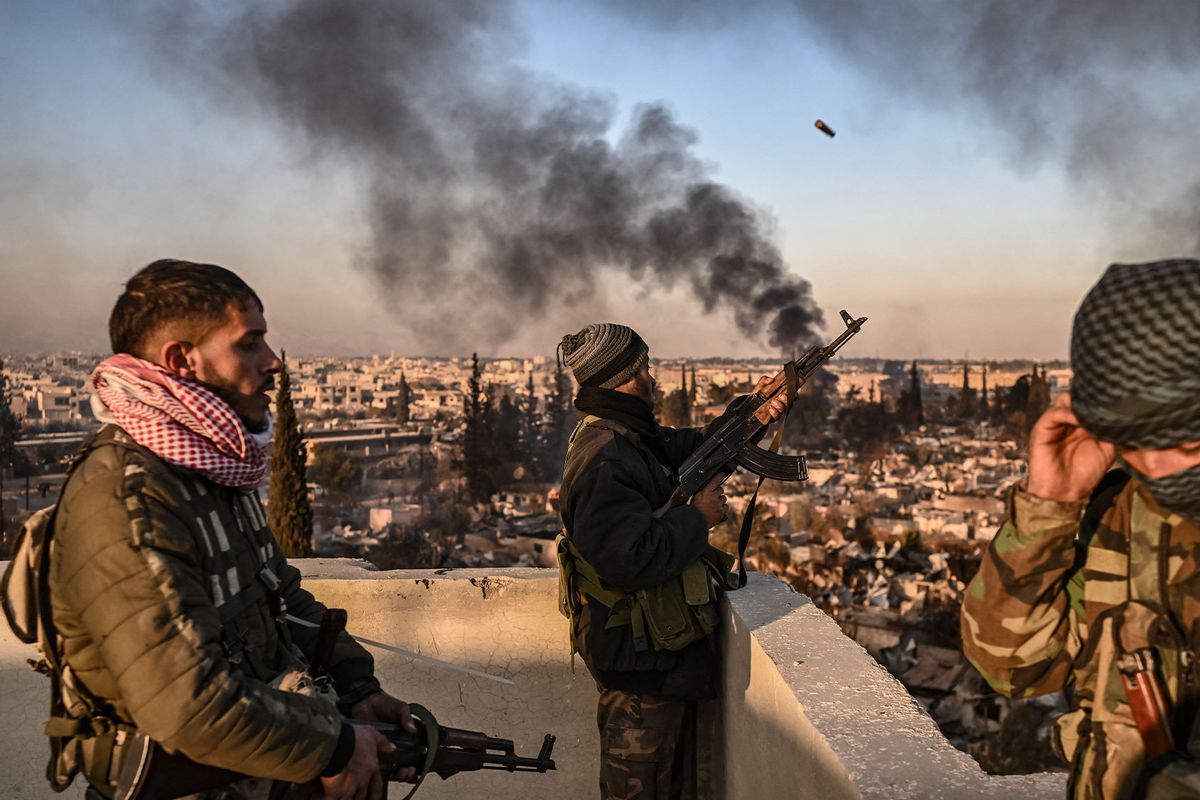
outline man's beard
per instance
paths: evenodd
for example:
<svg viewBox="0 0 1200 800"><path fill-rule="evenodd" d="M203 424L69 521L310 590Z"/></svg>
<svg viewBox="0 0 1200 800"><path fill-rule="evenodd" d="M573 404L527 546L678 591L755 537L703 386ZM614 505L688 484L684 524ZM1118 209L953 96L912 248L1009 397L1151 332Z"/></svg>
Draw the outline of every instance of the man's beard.
<svg viewBox="0 0 1200 800"><path fill-rule="evenodd" d="M256 397L252 395L248 396L235 390L211 383L204 383L205 386L213 391L231 407L251 434L264 434L272 428L272 421L269 407L263 407L260 418L249 417L243 409L258 402ZM264 386L264 388L273 388L273 381L269 387Z"/></svg>

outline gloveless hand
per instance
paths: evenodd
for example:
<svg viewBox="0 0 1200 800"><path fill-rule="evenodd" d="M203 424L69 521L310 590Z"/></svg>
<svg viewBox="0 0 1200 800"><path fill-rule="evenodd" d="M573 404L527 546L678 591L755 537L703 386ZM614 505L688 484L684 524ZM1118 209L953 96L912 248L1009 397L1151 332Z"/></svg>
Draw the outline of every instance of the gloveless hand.
<svg viewBox="0 0 1200 800"><path fill-rule="evenodd" d="M393 752L395 748L382 733L371 727L363 725L353 725L355 740L353 754L343 770L334 776L320 778L323 800L382 800L384 788L378 757L379 752Z"/></svg>
<svg viewBox="0 0 1200 800"><path fill-rule="evenodd" d="M417 734L417 729L412 719L409 705L385 692L376 692L365 697L352 707L350 714L351 718L398 724L411 734ZM396 772L395 779L402 782L413 782L418 774L414 767L406 767Z"/></svg>
<svg viewBox="0 0 1200 800"><path fill-rule="evenodd" d="M783 393L779 394L767 402L763 407L767 409L770 421L774 421L782 417L787 408L788 404L787 400ZM769 376L764 376L759 378L754 388L754 392L763 392L765 388L772 380Z"/></svg>
<svg viewBox="0 0 1200 800"><path fill-rule="evenodd" d="M727 498L722 492L722 483L729 476L725 473L718 473L698 492L691 498L690 504L697 508L702 514L709 529L711 529L724 520L727 514Z"/></svg>
<svg viewBox="0 0 1200 800"><path fill-rule="evenodd" d="M1116 455L1115 447L1111 444L1098 441L1085 430L1072 410L1069 393L1063 393L1049 409L1037 420L1030 434L1029 451L1028 492L1036 497L1063 502L1077 502L1085 500L1099 483L1112 464Z"/></svg>

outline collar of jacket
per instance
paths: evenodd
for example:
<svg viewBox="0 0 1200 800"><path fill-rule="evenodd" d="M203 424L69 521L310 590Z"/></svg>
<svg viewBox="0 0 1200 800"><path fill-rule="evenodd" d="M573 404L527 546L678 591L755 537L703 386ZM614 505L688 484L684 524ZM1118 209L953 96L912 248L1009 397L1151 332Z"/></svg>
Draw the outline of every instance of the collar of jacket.
<svg viewBox="0 0 1200 800"><path fill-rule="evenodd" d="M581 412L620 423L639 435L655 438L659 435L659 427L654 418L653 410L639 397L609 389L585 386L580 388L574 402L575 407Z"/></svg>

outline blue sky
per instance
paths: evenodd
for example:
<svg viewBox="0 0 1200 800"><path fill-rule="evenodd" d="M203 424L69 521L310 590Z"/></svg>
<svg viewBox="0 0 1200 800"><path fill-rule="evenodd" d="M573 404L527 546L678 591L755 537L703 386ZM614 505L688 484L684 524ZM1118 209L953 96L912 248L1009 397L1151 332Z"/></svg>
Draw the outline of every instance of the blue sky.
<svg viewBox="0 0 1200 800"><path fill-rule="evenodd" d="M520 65L560 81L610 94L626 119L636 103L661 100L700 136L696 151L723 181L773 220L772 235L792 273L809 280L830 321L841 306L873 320L848 354L911 357L1065 357L1073 308L1107 263L1176 255L1177 243L1147 234L1143 218L1089 193L1054 160L1014 166L1009 144L970 103L934 108L882 85L786 12L755 11L727 24L668 30L594 5L529 0L516 9ZM148 55L125 21L97 4L10 3L0 33L0 175L5 189L0 203L0 351L104 350L106 316L124 278L158 256L214 261L240 271L264 296L274 344L296 353L442 353L447 337L435 325L412 323L396 296L380 293L358 264L366 235L354 165L316 157L295 132L207 95ZM560 335L600 316L638 326L659 355L752 355L770 350L739 332L725 311L706 315L683 288L663 291L616 280L601 282L596 294L525 320L505 342L481 336L465 345L488 355L551 353ZM812 128L819 116L839 132L832 141Z"/></svg>

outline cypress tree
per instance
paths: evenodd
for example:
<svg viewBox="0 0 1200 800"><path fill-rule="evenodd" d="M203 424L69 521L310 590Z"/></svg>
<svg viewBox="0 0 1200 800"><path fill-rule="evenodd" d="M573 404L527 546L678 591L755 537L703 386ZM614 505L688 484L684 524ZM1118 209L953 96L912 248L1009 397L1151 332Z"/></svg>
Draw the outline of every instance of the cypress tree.
<svg viewBox="0 0 1200 800"><path fill-rule="evenodd" d="M396 420L402 424L408 423L410 419L410 413L411 391L403 370L401 373L395 407Z"/></svg>
<svg viewBox="0 0 1200 800"><path fill-rule="evenodd" d="M21 432L21 422L12 410L10 385L4 371L4 362L0 359L0 499L3 495L3 478L4 470L21 462L22 455L16 445ZM6 521L0 512L0 557L8 557L8 547Z"/></svg>
<svg viewBox="0 0 1200 800"><path fill-rule="evenodd" d="M557 361L551 389L544 403L539 423L538 446L540 454L539 469L541 481L555 481L561 478L567 443L575 425L575 415L573 406L574 388L571 378L563 368L561 361Z"/></svg>
<svg viewBox="0 0 1200 800"><path fill-rule="evenodd" d="M312 540L313 514L308 500L306 474L306 450L290 393L290 374L286 364L286 353L282 353L283 361L276 398L275 417L275 432L271 456L271 472L269 486L270 502L268 510L269 525L287 558L304 558L313 556Z"/></svg>
<svg viewBox="0 0 1200 800"><path fill-rule="evenodd" d="M983 420L989 419L990 411L987 378L987 364L984 363L982 369L982 386L980 403L979 408L979 418Z"/></svg>
<svg viewBox="0 0 1200 800"><path fill-rule="evenodd" d="M965 420L974 418L976 414L977 396L977 391L969 386L969 366L965 361L963 364L963 380L961 393L958 399L957 417Z"/></svg>
<svg viewBox="0 0 1200 800"><path fill-rule="evenodd" d="M1026 407L1026 434L1030 431L1036 421L1050 405L1050 388L1046 367L1042 367L1040 374L1037 365L1034 365L1029 385L1029 392Z"/></svg>
<svg viewBox="0 0 1200 800"><path fill-rule="evenodd" d="M488 410L482 378L483 369L476 353L472 353L471 373L468 383L467 393L464 397L464 424L462 448L462 471L465 478L468 495L474 500L485 501L490 494L487 473L488 438L489 431L486 417Z"/></svg>
<svg viewBox="0 0 1200 800"><path fill-rule="evenodd" d="M521 416L520 447L520 454L526 463L527 472L535 476L541 473L539 441L540 435L540 419L532 370L529 370L527 379L525 396L522 401Z"/></svg>
<svg viewBox="0 0 1200 800"><path fill-rule="evenodd" d="M22 425L20 421L12 410L11 401L12 394L9 382L4 372L4 363L0 359L0 496L2 496L3 482L3 474L5 469L18 466L22 460L22 455L17 445L21 432ZM0 530L4 527L0 520Z"/></svg>
<svg viewBox="0 0 1200 800"><path fill-rule="evenodd" d="M691 403L692 395L689 391L687 377L687 367L685 363L681 367L681 399L680 404L682 412L680 424L682 428L691 425L692 421L692 412Z"/></svg>
<svg viewBox="0 0 1200 800"><path fill-rule="evenodd" d="M7 377L4 372L4 362L0 359L0 467L8 466L10 462L17 458L17 441L19 440L22 426L20 421L12 410L11 401L11 388Z"/></svg>
<svg viewBox="0 0 1200 800"><path fill-rule="evenodd" d="M923 405L920 375L915 359L912 363L910 373L910 399L911 407L916 423L919 424L924 424Z"/></svg>

